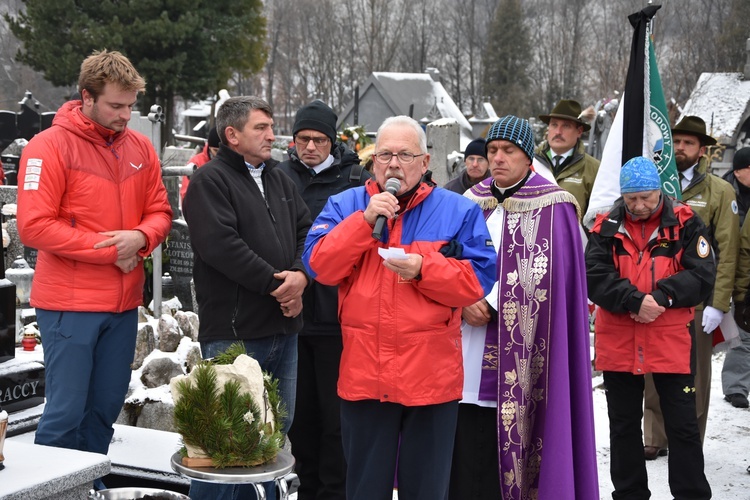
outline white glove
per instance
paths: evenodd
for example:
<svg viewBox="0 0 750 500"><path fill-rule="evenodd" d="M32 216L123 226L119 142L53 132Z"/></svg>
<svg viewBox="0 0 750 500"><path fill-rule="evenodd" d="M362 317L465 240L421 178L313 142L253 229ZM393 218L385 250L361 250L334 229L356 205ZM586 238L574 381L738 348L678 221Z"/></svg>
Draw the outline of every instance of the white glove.
<svg viewBox="0 0 750 500"><path fill-rule="evenodd" d="M706 306L703 311L702 322L703 329L706 334L711 334L717 327L720 324L724 314L723 312L711 306Z"/></svg>

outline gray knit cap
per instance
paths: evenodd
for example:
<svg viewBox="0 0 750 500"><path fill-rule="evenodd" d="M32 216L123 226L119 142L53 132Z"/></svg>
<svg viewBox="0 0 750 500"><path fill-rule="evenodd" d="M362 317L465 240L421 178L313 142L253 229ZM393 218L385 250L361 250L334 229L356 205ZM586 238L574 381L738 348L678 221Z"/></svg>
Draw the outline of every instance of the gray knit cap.
<svg viewBox="0 0 750 500"><path fill-rule="evenodd" d="M527 120L511 115L506 115L495 122L487 133L486 142L488 145L491 141L498 140L505 140L514 144L524 151L531 161L533 160L535 144L532 128Z"/></svg>

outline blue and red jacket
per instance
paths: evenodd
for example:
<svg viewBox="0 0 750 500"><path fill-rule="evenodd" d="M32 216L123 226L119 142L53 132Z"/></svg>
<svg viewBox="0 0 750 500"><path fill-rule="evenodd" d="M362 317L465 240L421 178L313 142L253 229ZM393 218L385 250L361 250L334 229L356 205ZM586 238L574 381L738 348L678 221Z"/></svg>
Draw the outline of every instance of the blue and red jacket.
<svg viewBox="0 0 750 500"><path fill-rule="evenodd" d="M636 373L691 373L690 357L692 341L688 327L694 316L694 307L710 296L716 273L716 266L706 227L689 206L663 195L663 207L657 230L651 235L646 234L649 243L641 251L624 228L626 213L623 201L618 200L610 213L598 216L591 233L586 251L587 280L590 300L599 306L595 324L596 368L600 370ZM630 317L631 312L637 315L646 294L652 295L655 301L667 309L651 323L639 323Z"/></svg>
<svg viewBox="0 0 750 500"><path fill-rule="evenodd" d="M311 275L322 284L339 285L338 317L341 324L344 345L337 391L343 399L352 401L370 399L412 406L435 404L462 399L463 377L460 330L461 308L472 304L486 295L496 280L496 255L480 207L468 199L422 180L403 213L389 222L381 240L371 238L372 228L362 216L371 196L381 191L377 183L370 179L364 187L353 188L331 197L311 228L306 240L303 261ZM423 256L421 278L405 281L384 266L378 248L401 247L407 253L417 253ZM447 246L455 250L446 256L439 250Z"/></svg>

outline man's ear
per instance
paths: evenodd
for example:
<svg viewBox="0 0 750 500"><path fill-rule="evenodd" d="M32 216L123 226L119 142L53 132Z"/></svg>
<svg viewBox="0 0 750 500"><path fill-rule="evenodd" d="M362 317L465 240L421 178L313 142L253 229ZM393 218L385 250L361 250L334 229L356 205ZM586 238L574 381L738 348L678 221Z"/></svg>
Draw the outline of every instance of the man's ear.
<svg viewBox="0 0 750 500"><path fill-rule="evenodd" d="M88 90L82 88L81 93L81 99L84 104L90 104L91 102L95 102L96 100L93 96Z"/></svg>
<svg viewBox="0 0 750 500"><path fill-rule="evenodd" d="M227 126L224 132L228 143L228 145L235 145L238 143L237 136L237 131L234 127L230 126Z"/></svg>

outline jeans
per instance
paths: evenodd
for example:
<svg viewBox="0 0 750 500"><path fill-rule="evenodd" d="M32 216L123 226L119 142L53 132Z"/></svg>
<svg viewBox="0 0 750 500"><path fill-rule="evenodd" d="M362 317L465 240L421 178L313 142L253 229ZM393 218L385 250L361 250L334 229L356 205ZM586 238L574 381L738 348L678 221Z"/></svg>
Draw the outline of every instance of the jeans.
<svg viewBox="0 0 750 500"><path fill-rule="evenodd" d="M44 349L46 404L35 435L36 444L107 454L110 442L114 431L112 426L121 410L131 378L131 365L134 356L137 327L137 309L119 313L104 313L51 311L37 308L36 312Z"/></svg>
<svg viewBox="0 0 750 500"><path fill-rule="evenodd" d="M268 372L275 378L279 379L279 394L287 409L287 416L282 423L282 433L287 434L294 416L297 372L297 334L290 335L280 335L250 340L243 340L247 353L257 361L264 372ZM251 485L237 484L221 484L192 480L188 497L199 500L248 500L256 498L255 490ZM214 340L200 343L203 358L208 359L225 350L237 340ZM267 499L272 500L276 498L274 482L264 483Z"/></svg>

